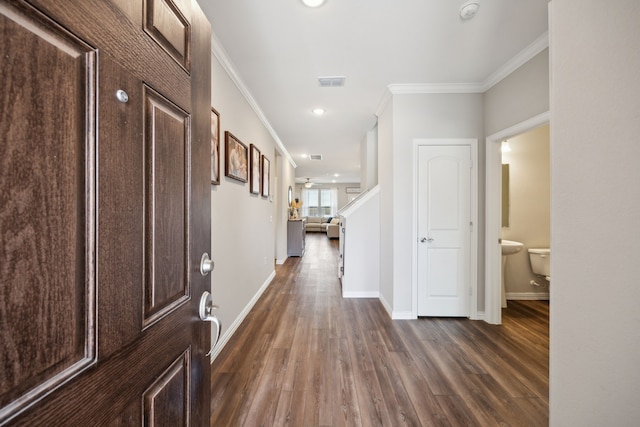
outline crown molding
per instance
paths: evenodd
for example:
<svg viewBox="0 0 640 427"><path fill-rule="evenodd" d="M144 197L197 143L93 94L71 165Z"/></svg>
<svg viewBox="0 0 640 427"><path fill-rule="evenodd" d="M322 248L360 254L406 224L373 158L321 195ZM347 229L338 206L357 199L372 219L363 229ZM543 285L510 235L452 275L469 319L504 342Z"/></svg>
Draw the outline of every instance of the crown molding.
<svg viewBox="0 0 640 427"><path fill-rule="evenodd" d="M221 43L212 31L211 36L211 52L217 59L230 78L241 93L274 140L280 152L291 164L295 169L297 165L275 131L272 127L256 101L247 87L236 71L229 57Z"/></svg>
<svg viewBox="0 0 640 427"><path fill-rule="evenodd" d="M513 57L506 63L488 77L485 81L477 83L412 84L392 84L388 85L375 112L378 116L390 101L394 95L421 94L448 94L471 93L484 93L490 89L527 62L533 58L549 46L549 39L548 32L545 32L532 43Z"/></svg>
<svg viewBox="0 0 640 427"><path fill-rule="evenodd" d="M387 105L392 99L392 94L388 87L386 87L382 97L378 104L377 108L375 110L375 115L376 117L380 117L380 116Z"/></svg>
<svg viewBox="0 0 640 427"><path fill-rule="evenodd" d="M485 92L494 86L527 62L532 59L545 49L549 47L549 36L548 32L545 32L532 43L517 54L506 63L487 78L482 84L483 92Z"/></svg>

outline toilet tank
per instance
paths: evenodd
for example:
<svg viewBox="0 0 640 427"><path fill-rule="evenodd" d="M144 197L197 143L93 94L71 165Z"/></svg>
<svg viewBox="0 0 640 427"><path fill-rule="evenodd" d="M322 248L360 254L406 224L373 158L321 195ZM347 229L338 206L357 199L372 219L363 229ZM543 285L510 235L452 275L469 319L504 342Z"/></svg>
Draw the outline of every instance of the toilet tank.
<svg viewBox="0 0 640 427"><path fill-rule="evenodd" d="M528 251L531 264L532 271L536 274L544 276L550 276L550 248L529 248Z"/></svg>

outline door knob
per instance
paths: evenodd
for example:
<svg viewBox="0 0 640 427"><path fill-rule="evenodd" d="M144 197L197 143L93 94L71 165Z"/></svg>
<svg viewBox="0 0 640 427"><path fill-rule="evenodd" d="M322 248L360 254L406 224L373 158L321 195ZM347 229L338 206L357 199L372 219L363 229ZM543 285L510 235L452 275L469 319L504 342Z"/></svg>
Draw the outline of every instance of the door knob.
<svg viewBox="0 0 640 427"><path fill-rule="evenodd" d="M201 260L200 269L202 276L205 276L212 271L214 267L214 263L209 257L208 253L205 252L202 256Z"/></svg>
<svg viewBox="0 0 640 427"><path fill-rule="evenodd" d="M219 319L213 314L213 310L217 308L217 306L213 304L213 298L209 291L204 291L201 297L199 308L199 315L201 320L206 322L210 322L214 325L216 329L216 333L215 337L212 341L210 350L207 352L206 356L209 356L212 352L220 337L221 327L221 323Z"/></svg>

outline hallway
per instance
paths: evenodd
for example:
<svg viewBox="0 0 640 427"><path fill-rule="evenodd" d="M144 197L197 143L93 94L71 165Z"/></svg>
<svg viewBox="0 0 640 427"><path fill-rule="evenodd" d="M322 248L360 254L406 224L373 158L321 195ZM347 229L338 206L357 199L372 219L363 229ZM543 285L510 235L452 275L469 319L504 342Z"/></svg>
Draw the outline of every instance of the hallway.
<svg viewBox="0 0 640 427"><path fill-rule="evenodd" d="M303 258L289 258L284 265L276 267L276 277L212 365L212 426L411 426L508 425L544 426L548 424L549 344L549 305L547 301L511 301L504 311L502 327L465 319L439 318L392 321L377 299L342 299L337 274L337 240L328 240L323 233L307 234L307 250Z"/></svg>

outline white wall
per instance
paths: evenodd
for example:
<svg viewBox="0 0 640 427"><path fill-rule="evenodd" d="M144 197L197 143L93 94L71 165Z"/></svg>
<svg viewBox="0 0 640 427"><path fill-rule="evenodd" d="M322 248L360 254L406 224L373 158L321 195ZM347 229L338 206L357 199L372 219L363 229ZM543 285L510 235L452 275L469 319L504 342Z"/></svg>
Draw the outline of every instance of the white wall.
<svg viewBox="0 0 640 427"><path fill-rule="evenodd" d="M222 176L220 185L211 185L212 210L212 239L211 256L215 263L211 278L214 303L219 306L217 314L223 325L223 338L237 322L259 291L268 283L275 273L274 264L276 242L274 230L276 229L273 203L266 198L248 193L250 185ZM254 143L271 162L271 191L273 195L289 182L293 183L291 170L286 166L282 166L283 174L276 187L276 144L270 134L216 57L212 55L212 106L220 113L221 139L221 170L224 175L224 133L227 129L248 146ZM282 198L273 198L281 203Z"/></svg>
<svg viewBox="0 0 640 427"><path fill-rule="evenodd" d="M374 268L375 264L371 261L378 259L380 254L380 207L379 188L375 187L341 214L345 230L344 257L344 270L342 278L342 295L346 298L374 298L379 297L380 281L379 269Z"/></svg>
<svg viewBox="0 0 640 427"><path fill-rule="evenodd" d="M532 299L545 298L548 294L547 280L532 273L527 248L550 248L550 163L549 126L546 125L509 139L512 152L502 153L502 161L510 165L510 216L509 227L502 227L502 238L523 242L525 247L521 252L508 256L506 265L505 284L507 296L516 299ZM530 286L530 280L535 280L541 287Z"/></svg>
<svg viewBox="0 0 640 427"><path fill-rule="evenodd" d="M277 164L275 170L277 175L275 178L277 189L274 199L274 216L276 243L276 264L283 264L288 257L287 252L287 223L289 215L288 212L288 189L290 185L293 188L295 181L295 169L289 161L284 157L278 154L276 157Z"/></svg>
<svg viewBox="0 0 640 427"><path fill-rule="evenodd" d="M381 269L383 273L391 271L393 291L393 302L386 301L393 309L393 316L399 318L411 316L413 304L412 278L415 268L412 262L412 249L416 239L413 235L414 185L414 164L413 141L417 138L471 138L483 141L482 94L421 94L401 95L395 94L392 103L379 118L379 144L380 148L379 163L381 194L381 226L382 230L381 249L390 241L391 247L381 250ZM479 299L484 302L484 288L480 283L479 290ZM484 145L478 148L478 152L484 152ZM381 288L383 299L388 297ZM393 122L393 127L389 129L389 120ZM393 136L388 140L390 129ZM484 274L482 269L479 279ZM382 276L381 280L388 280Z"/></svg>
<svg viewBox="0 0 640 427"><path fill-rule="evenodd" d="M507 132L523 123L547 113L549 109L549 78L548 59L549 49L545 49L535 56L492 87L483 96L483 106L485 134L487 137L502 132ZM481 217L479 223L484 225L486 221L485 213L487 208L486 203L490 198L486 191L487 162L495 160L486 158L486 152L480 153L480 174L482 182L479 195L479 201ZM501 232L498 219L495 230L481 229L480 245L487 245L486 239L496 237L496 245ZM496 269L494 280L499 282L492 285L498 287L501 273L499 253L494 265L490 270ZM483 267L487 261L493 264L494 260L485 258L485 250L481 250L478 261ZM491 271L479 268L480 277L484 278L485 273L491 273ZM490 316L489 321L497 321L495 313L486 313ZM479 310L485 310L484 300L479 302ZM491 167L500 168L499 162ZM485 290L487 285L480 278ZM499 206L495 206L499 213ZM492 309L499 310L499 306Z"/></svg>
<svg viewBox="0 0 640 427"><path fill-rule="evenodd" d="M545 49L533 58L488 90L484 95L485 135L491 135L536 116L549 110L549 50Z"/></svg>
<svg viewBox="0 0 640 427"><path fill-rule="evenodd" d="M360 153L361 171L360 180L362 191L375 187L378 182L378 164L377 157L378 153L377 140L377 126L376 126L366 134L360 146Z"/></svg>
<svg viewBox="0 0 640 427"><path fill-rule="evenodd" d="M551 229L552 266L550 352L550 425L555 426L636 426L640 419L640 280L640 143L640 86L637 79L640 65L640 3L636 0L619 0L611 2L596 0L569 1L553 0L551 4L551 150L552 154Z"/></svg>
<svg viewBox="0 0 640 427"><path fill-rule="evenodd" d="M394 233L393 186L393 146L394 120L393 111L394 101L392 97L378 114L378 179L380 191L380 259L379 263L380 279L380 299L391 315L393 310L394 298L393 270L394 266Z"/></svg>

